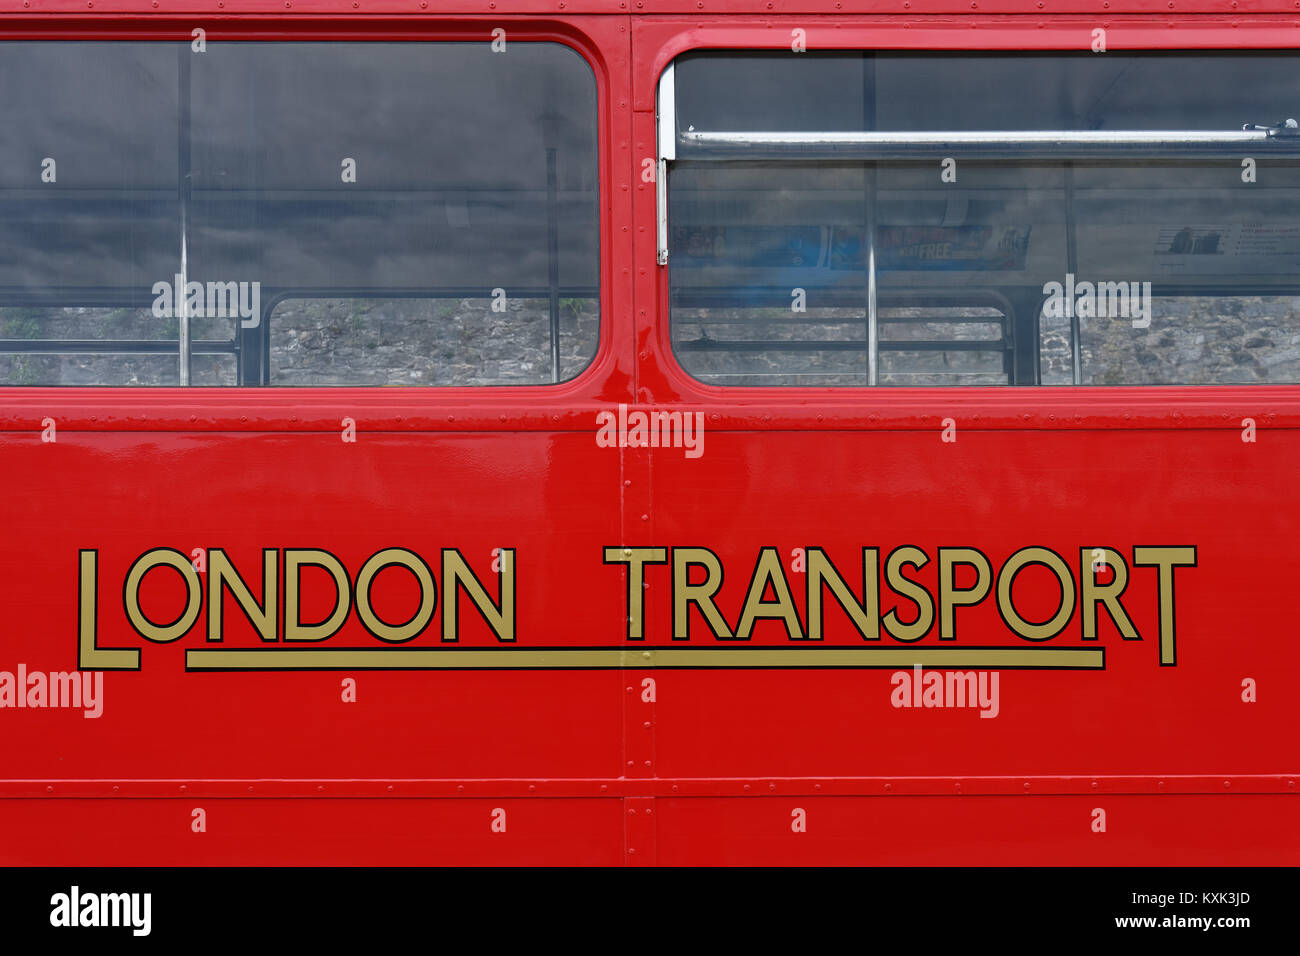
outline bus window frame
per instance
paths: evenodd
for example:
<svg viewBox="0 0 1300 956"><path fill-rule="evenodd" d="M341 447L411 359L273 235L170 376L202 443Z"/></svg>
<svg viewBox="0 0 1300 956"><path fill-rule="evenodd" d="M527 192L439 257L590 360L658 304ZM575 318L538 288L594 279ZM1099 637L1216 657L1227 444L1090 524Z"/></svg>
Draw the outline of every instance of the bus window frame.
<svg viewBox="0 0 1300 956"><path fill-rule="evenodd" d="M562 20L508 14L488 19L443 19L418 24L396 19L353 20L343 17L332 18L288 19L279 16L247 18L216 11L185 16L130 16L96 21L52 16L39 20L13 20L0 25L0 40L87 41L152 41L190 44L196 25L206 30L206 42L493 42L492 29L505 28L510 42L552 42L568 47L580 56L594 75L596 108L598 271L600 315L596 353L583 371L566 382L523 385L457 386L412 385L396 388L373 385L259 386L0 385L0 428L33 428L44 416L54 416L63 430L217 429L239 431L338 429L339 409L407 427L459 431L503 426L527 429L567 422L576 429L575 408L628 400L618 369L627 366L630 334L614 320L621 307L613 276L629 269L630 247L615 238L627 228L629 213L617 200L613 163L613 143L626 119L628 95L619 80L626 67L626 32L607 17L577 16ZM227 20L208 20L210 16L234 16Z"/></svg>
<svg viewBox="0 0 1300 956"><path fill-rule="evenodd" d="M657 236L652 236L637 258L656 264L654 275L638 281L637 301L653 303L654 309L638 308L638 339L654 346L640 353L641 388L691 404L718 409L715 428L738 424L761 405L763 428L805 427L814 408L817 421L853 428L898 428L940 431L944 419L958 413L980 428L1232 428L1240 431L1243 418L1264 419L1272 426L1300 427L1300 384L1191 385L807 386L714 386L692 377L679 363L671 344L669 268L657 263ZM739 17L702 24L642 20L634 23L633 42L635 110L649 118L638 130L658 156L657 92L663 72L679 55L689 52L790 51L791 30L802 29L807 50L947 51L952 52L1088 52L1096 21L1083 17L1013 18L972 15L957 23L913 21L898 17ZM1108 48L1127 51L1300 50L1300 25L1245 15L1229 19L1194 15L1172 15L1142 22L1108 22ZM638 220L657 222L655 196L639 198Z"/></svg>

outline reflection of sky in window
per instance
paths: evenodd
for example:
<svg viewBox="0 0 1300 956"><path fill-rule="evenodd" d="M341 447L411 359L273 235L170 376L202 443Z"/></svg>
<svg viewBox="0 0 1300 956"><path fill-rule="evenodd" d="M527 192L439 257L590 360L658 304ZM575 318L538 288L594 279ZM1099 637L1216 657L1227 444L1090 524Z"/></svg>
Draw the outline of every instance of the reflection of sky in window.
<svg viewBox="0 0 1300 956"><path fill-rule="evenodd" d="M191 66L192 204L189 235L191 279L258 280L274 287L539 287L547 285L547 148L555 149L561 285L593 287L597 274L595 88L592 72L576 52L556 44L512 42L504 55L483 44L311 44L211 43L202 55L175 44L37 43L6 45L0 68L9 104L0 137L0 286L147 287L177 271L179 250L178 159L179 50ZM40 161L47 155L58 160L58 184L39 183ZM341 182L342 158L357 160L357 183Z"/></svg>
<svg viewBox="0 0 1300 956"><path fill-rule="evenodd" d="M875 112L874 129L900 131L1076 129L1175 129L1238 130L1246 123L1269 125L1298 115L1295 54L1253 51L1246 55L1209 53L1145 54L1112 51L1102 55L1082 53L804 53L687 54L676 61L678 116L681 129L732 131L748 130L837 131L862 129L864 115ZM864 89L875 93L864 105Z"/></svg>

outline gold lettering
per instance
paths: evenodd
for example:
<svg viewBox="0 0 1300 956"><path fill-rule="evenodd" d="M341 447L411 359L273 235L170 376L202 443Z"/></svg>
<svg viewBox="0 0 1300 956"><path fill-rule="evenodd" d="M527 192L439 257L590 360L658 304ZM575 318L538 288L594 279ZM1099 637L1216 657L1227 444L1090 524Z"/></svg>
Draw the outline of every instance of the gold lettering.
<svg viewBox="0 0 1300 956"><path fill-rule="evenodd" d="M1123 556L1112 548L1103 547L1097 549L1081 548L1080 572L1081 576L1082 630L1082 640L1094 640L1098 639L1098 604L1103 604L1124 640L1142 640L1120 600L1127 586L1129 572ZM1113 580L1105 585L1097 583L1097 573L1093 568L1093 550L1100 550L1103 554L1102 560L1105 566L1113 569Z"/></svg>
<svg viewBox="0 0 1300 956"><path fill-rule="evenodd" d="M807 575L808 640L819 641L824 640L822 594L823 586L829 587L831 594L848 615L864 640L880 640L878 565L878 548L863 548L863 572L864 584L863 599L860 603L836 568L821 548L811 547L806 551Z"/></svg>
<svg viewBox="0 0 1300 956"><path fill-rule="evenodd" d="M1146 547L1136 546L1134 550L1134 566L1156 566L1158 571L1159 633L1160 655L1160 666L1171 666L1176 664L1176 653L1174 579L1174 567L1195 567L1197 563L1196 546L1160 547Z"/></svg>
<svg viewBox="0 0 1300 956"><path fill-rule="evenodd" d="M723 570L719 558L706 548L675 548L672 552L673 576L673 640L689 640L689 609L692 602L698 607L712 630L714 636L723 639L733 639L734 635L714 603L713 596L723 584ZM699 584L689 584L689 569L691 565L703 566L707 572L706 580Z"/></svg>
<svg viewBox="0 0 1300 956"><path fill-rule="evenodd" d="M351 585L345 568L334 555L320 549L286 549L284 553L285 575L285 641L313 642L329 639L341 628L348 615L351 604ZM301 621L300 598L300 575L302 566L318 566L328 571L333 578L336 588L336 606L326 620L316 624L305 624Z"/></svg>
<svg viewBox="0 0 1300 956"><path fill-rule="evenodd" d="M277 640L276 612L277 606L278 550L274 549L263 549L263 602L259 605L245 582L239 575L223 549L211 548L208 553L208 642L223 641L222 623L223 613L223 585L227 588L251 623L262 641L273 642Z"/></svg>
<svg viewBox="0 0 1300 956"><path fill-rule="evenodd" d="M955 640L955 607L976 605L988 595L992 581L992 571L987 558L978 550L971 548L938 548L939 576L940 640ZM968 589L958 589L955 584L955 569L959 564L976 568L977 578L975 585Z"/></svg>
<svg viewBox="0 0 1300 956"><path fill-rule="evenodd" d="M414 639L426 628L433 615L437 602L437 587L430 569L419 556L404 548L388 548L377 553L367 560L358 573L355 586L355 601L358 616L366 628L379 639L393 643L401 643ZM383 568L397 565L407 568L415 577L420 589L420 605L413 617L404 624L391 625L381 619L374 610L370 600L370 591L373 580Z"/></svg>
<svg viewBox="0 0 1300 956"><path fill-rule="evenodd" d="M101 649L96 646L97 636L97 551L90 549L79 551L80 568L79 581L79 624L78 667L82 670L140 670L140 651L136 649Z"/></svg>
<svg viewBox="0 0 1300 956"><path fill-rule="evenodd" d="M202 583L188 556L172 548L156 548L142 554L129 569L124 588L125 609L130 623L141 636L153 642L166 643L180 638L193 626L201 610L203 595ZM175 621L167 625L157 625L145 616L139 604L139 588L146 573L157 566L169 566L181 573L187 589L187 607Z"/></svg>
<svg viewBox="0 0 1300 956"><path fill-rule="evenodd" d="M887 583L900 596L910 598L919 606L917 620L911 624L903 624L895 607L884 616L884 625L887 632L897 640L908 642L919 640L932 628L934 617L934 605L932 597L924 587L902 575L903 565L911 565L920 570L930 559L921 549L913 546L902 546L891 552L886 561L885 574Z"/></svg>
<svg viewBox="0 0 1300 956"><path fill-rule="evenodd" d="M1006 622L1018 636L1028 640L1041 641L1050 639L1060 633L1072 616L1075 604L1076 591L1072 575L1069 568L1061 557L1048 549L1040 547L1026 547L1015 552L1000 569L997 584L997 598L999 610ZM1012 585L1018 572L1030 564L1042 564L1049 568L1058 579L1062 595L1060 605L1054 615L1043 623L1035 624L1024 619L1015 608L1011 596Z"/></svg>
<svg viewBox="0 0 1300 956"><path fill-rule="evenodd" d="M770 546L761 550L748 590L736 631L737 638L743 640L750 638L755 620L761 618L784 620L788 640L805 640L804 634L783 569L778 551ZM776 600L766 602L763 597L770 582Z"/></svg>
<svg viewBox="0 0 1300 956"><path fill-rule="evenodd" d="M499 641L512 643L516 638L515 598L516 594L515 575L516 571L515 550L511 548L500 548L500 604L493 603L482 583L475 577L458 549L442 549L442 566L444 597L442 636L443 642L456 642L459 637L458 604L458 586L463 589Z"/></svg>
<svg viewBox="0 0 1300 956"><path fill-rule="evenodd" d="M658 564L667 563L667 548L640 547L636 548L606 547L604 551L604 564L627 564L627 598L628 618L627 639L632 640L644 640L644 635L644 565L649 564Z"/></svg>

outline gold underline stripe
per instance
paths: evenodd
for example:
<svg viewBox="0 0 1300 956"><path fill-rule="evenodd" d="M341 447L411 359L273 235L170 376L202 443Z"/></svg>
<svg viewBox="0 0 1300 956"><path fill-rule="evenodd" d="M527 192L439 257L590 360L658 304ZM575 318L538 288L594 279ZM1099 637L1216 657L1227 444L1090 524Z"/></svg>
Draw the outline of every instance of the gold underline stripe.
<svg viewBox="0 0 1300 956"><path fill-rule="evenodd" d="M283 648L186 650L187 670L366 669L581 669L657 667L682 668L904 668L920 665L931 668L964 668L1105 669L1104 648L989 647L977 648L920 647L916 648L822 646L818 647L655 648L530 648L496 647L480 648L294 649Z"/></svg>

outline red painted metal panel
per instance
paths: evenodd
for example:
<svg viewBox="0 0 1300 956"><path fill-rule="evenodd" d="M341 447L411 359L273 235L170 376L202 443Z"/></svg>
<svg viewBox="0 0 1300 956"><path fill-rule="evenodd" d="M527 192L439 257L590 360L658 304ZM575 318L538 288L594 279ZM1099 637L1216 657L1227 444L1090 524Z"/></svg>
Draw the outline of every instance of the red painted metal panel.
<svg viewBox="0 0 1300 956"><path fill-rule="evenodd" d="M432 440L362 433L354 445L337 436L71 434L50 445L10 435L2 439L10 542L32 542L0 553L0 576L21 584L6 601L12 624L3 642L3 670L24 662L30 671L64 671L77 667L77 551L98 547L100 647L140 647L123 611L123 583L130 564L149 547L223 549L260 596L262 547L319 547L338 556L353 573L371 555L387 547L408 547L436 567L440 549L457 547L478 577L492 581L493 549L515 548L520 644L554 646L589 643L621 615L617 589L593 589L579 602L564 581L573 555L597 555L617 531L618 460L581 435L451 435ZM88 721L76 710L6 710L12 731L0 744L6 775L21 777L216 778L618 776L621 682L614 671L550 673L470 671L185 673L188 652L205 649L203 622L175 644L144 646L140 671L106 673L102 717ZM154 620L173 620L185 604L179 575L154 571L141 606ZM396 576L374 603L390 621L410 617L417 605L413 579ZM221 647L258 647L262 642L227 596ZM333 602L327 576L319 572L304 603L304 620L324 619ZM384 649L384 643L365 633L354 614L330 645ZM462 642L497 644L461 596ZM435 646L451 596L443 587L431 631L409 646ZM345 701L344 677L356 680L355 702ZM23 745L46 737L58 746ZM553 515L554 527L535 518Z"/></svg>
<svg viewBox="0 0 1300 956"><path fill-rule="evenodd" d="M1131 14L1164 18L1211 17L1244 21L1255 15L1295 15L1295 0L225 0L197 3L180 0L5 0L0 15L105 17L125 15L163 17L273 17L301 19L326 17L349 23L384 16L405 16L417 21L468 15L488 16L527 15L692 16L711 20L724 15L787 16L884 15L912 21L938 15L973 20L1020 15L1044 22L1075 14L1109 18Z"/></svg>
<svg viewBox="0 0 1300 956"><path fill-rule="evenodd" d="M1293 800L1281 797L1182 797L1140 796L827 798L806 796L797 798L719 799L668 799L657 801L661 865L842 865L865 866L932 865L1013 865L1036 866L1108 865L1215 866L1293 864L1300 853ZM1094 830L1097 809L1105 811L1105 833ZM802 809L804 832L794 831Z"/></svg>
<svg viewBox="0 0 1300 956"><path fill-rule="evenodd" d="M1000 676L1000 709L988 720L977 709L894 707L890 671L828 670L794 676L785 671L664 673L659 679L657 729L661 773L671 776L719 775L926 774L938 765L955 774L1098 773L1286 772L1295 766L1296 750L1278 735L1297 715L1288 688L1300 679L1300 658L1278 614L1286 599L1297 516L1278 506L1300 464L1300 448L1288 430L1262 445L1243 444L1238 432L959 432L956 443L944 443L937 428L929 433L765 432L760 443L744 433L708 431L706 453L698 461L664 453L656 461L657 506L644 543L707 544L719 554L726 573L716 604L734 629L760 549L775 546L801 610L807 575L793 569L795 549L821 547L861 596L862 546L879 547L880 559L900 544L919 546L931 562L912 576L937 593L936 549L970 545L987 555L995 569L1016 549L1038 544L1064 555L1077 581L1095 546L1108 545L1130 557L1135 544L1195 544L1198 565L1175 570L1177 666L1159 666L1156 569L1132 567L1123 602L1143 640L1123 641L1102 611L1097 642L1081 640L1081 606L1076 606L1061 634L1039 647L1104 647L1104 670L1005 670ZM1011 634L990 600L955 612L956 645L1028 646ZM1059 603L1056 579L1040 568L1040 577L1017 579L1014 598L1029 619L1046 620ZM667 568L647 570L647 639L667 641L671 620ZM865 645L842 610L827 597L826 642ZM789 644L782 621L768 619L754 627L753 644ZM911 616L911 604L881 591L881 614L897 603ZM1256 703L1241 700L1246 678L1261 688ZM942 647L933 632L915 646ZM700 533L702 510L712 534Z"/></svg>
<svg viewBox="0 0 1300 956"><path fill-rule="evenodd" d="M790 26L805 26L811 48L1075 49L1099 4L807 2L464 2L432 14L411 2L234 3L181 13L167 1L78 4L5 2L5 36L187 36L196 16L215 16L208 38L483 38L500 22L533 38L569 41L593 63L599 86L602 195L602 347L590 371L556 389L246 390L7 389L0 391L0 569L7 625L0 633L0 670L72 671L78 652L80 551L96 550L98 647L142 647L142 669L105 675L100 718L69 707L0 709L0 862L63 864L224 863L1297 863L1295 697L1300 660L1290 639L1291 479L1300 464L1300 390L1294 387L855 392L711 389L682 374L668 348L666 274L654 264L654 189L640 175L654 148L653 89L663 64L689 47L784 47ZM807 609L792 550L820 546L860 589L861 548L976 546L998 565L1027 544L1053 548L1078 570L1079 548L1195 545L1198 565L1176 571L1177 666L1159 666L1156 570L1133 566L1125 601L1144 639L1124 642L1106 622L1096 643L1082 640L1078 608L1049 648L1105 649L1105 670L1000 670L999 709L893 707L894 668L675 669L674 649L720 647L696 619L690 642L673 642L668 567L647 568L645 642L628 641L627 577L602 559L606 548L708 546L727 570L718 605L733 626L761 548L776 547L802 613ZM442 584L441 549L456 548L495 598L494 547L516 549L519 650L591 647L605 655L589 668L186 672L188 651L206 651L204 617L175 644L146 645L126 624L122 594L127 568L147 548L223 548L261 596L261 549L322 548L339 557L352 575L376 551L398 545L421 554ZM1112 4L1111 48L1297 46L1295 17L1251 17L1212 2ZM598 447L595 416L629 402L706 414L706 453ZM957 611L962 642L1020 649L989 602ZM386 648L352 614L334 642L390 654L440 651L438 625L409 644ZM185 608L179 579L158 571L141 594L158 621ZM1054 583L1028 570L1016 593L1030 617L1050 612ZM408 580L380 576L374 595L400 618L417 606ZM462 596L461 648L501 646ZM330 612L328 578L304 578L304 605L319 618ZM824 647L869 647L831 609ZM228 597L229 647L263 647ZM759 621L748 650L791 646L776 621ZM358 443L339 442L342 416L357 420ZM1260 422L1258 443L1240 442L1240 420ZM940 443L940 421L957 418L959 441ZM59 421L58 443L40 441L45 417ZM1257 681L1258 701L1242 701L1242 679ZM1107 810L1106 833L1091 829L1096 807ZM206 810L206 833L192 831L196 806ZM934 592L933 563L916 576Z"/></svg>
<svg viewBox="0 0 1300 956"><path fill-rule="evenodd" d="M622 801L613 799L305 799L191 799L0 800L0 816L6 832L0 865L100 866L309 865L411 866L416 865L617 865L621 863Z"/></svg>

